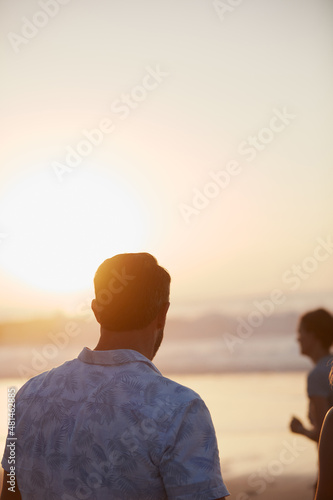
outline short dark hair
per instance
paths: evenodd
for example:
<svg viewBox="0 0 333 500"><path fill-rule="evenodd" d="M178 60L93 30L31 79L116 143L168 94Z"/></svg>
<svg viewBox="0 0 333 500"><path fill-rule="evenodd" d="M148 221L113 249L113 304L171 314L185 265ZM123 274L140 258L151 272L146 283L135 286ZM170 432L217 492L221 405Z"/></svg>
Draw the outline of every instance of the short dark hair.
<svg viewBox="0 0 333 500"><path fill-rule="evenodd" d="M162 305L169 302L170 286L171 279L169 274L163 267L159 266L156 258L148 253L123 253L106 260L99 267L95 275L94 283L97 305L99 309L101 326L111 331L120 331L140 329L146 327L157 315Z"/></svg>
<svg viewBox="0 0 333 500"><path fill-rule="evenodd" d="M314 334L317 339L321 342L324 348L328 348L332 345L333 341L333 316L326 310L321 308L316 310L309 312L303 315L300 319L300 327L303 327L306 331Z"/></svg>

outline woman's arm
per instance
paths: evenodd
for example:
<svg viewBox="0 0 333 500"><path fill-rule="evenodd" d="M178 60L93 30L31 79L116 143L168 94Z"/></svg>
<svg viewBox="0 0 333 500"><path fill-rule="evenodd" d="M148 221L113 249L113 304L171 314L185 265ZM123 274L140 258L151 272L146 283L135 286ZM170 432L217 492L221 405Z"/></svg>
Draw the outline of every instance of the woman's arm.
<svg viewBox="0 0 333 500"><path fill-rule="evenodd" d="M319 475L318 486L315 500L331 500L333 497L333 477L332 473L333 455L333 407L328 413L327 413L320 437L319 446Z"/></svg>
<svg viewBox="0 0 333 500"><path fill-rule="evenodd" d="M323 421L326 414L329 409L328 402L326 398L319 396L315 396L310 398L310 411L311 419L313 426L311 429L305 428L301 421L294 417L291 422L290 427L292 432L304 435L305 436L314 441L318 442Z"/></svg>

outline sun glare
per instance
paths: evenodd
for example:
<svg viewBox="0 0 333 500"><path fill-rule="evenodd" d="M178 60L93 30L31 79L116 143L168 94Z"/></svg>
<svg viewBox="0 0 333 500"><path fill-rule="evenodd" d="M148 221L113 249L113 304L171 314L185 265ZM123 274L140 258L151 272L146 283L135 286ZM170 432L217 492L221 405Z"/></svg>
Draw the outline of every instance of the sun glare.
<svg viewBox="0 0 333 500"><path fill-rule="evenodd" d="M8 191L2 202L1 211L2 217L10 231L0 257L0 264L6 271L33 287L52 292L72 292L79 291L90 286L94 273L101 261L115 254L123 252L141 251L146 243L148 220L146 207L130 187L123 180L96 173L85 172L82 176L75 175L62 184L46 176L30 176Z"/></svg>

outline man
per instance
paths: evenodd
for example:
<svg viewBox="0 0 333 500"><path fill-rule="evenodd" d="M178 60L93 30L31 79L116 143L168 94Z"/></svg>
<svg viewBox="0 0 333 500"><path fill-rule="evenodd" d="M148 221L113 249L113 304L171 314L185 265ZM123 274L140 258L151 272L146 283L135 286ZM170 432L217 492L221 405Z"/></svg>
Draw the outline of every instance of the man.
<svg viewBox="0 0 333 500"><path fill-rule="evenodd" d="M100 339L94 351L85 347L77 358L28 381L16 395L16 492L9 492L6 482L10 450L7 446L1 465L5 470L1 500L8 498L63 500L90 499L137 500L188 499L222 500L229 494L222 480L215 432L208 410L199 396L191 390L163 377L151 361L161 344L169 303L170 276L149 253L117 255L105 261L98 269L94 280L96 297L92 302L92 309L101 328Z"/></svg>

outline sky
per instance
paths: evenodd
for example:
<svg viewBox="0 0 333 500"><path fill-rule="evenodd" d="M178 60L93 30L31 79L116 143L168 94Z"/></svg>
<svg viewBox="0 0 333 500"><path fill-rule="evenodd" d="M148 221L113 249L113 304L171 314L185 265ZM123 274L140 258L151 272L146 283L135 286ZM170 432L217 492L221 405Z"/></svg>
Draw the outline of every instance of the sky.
<svg viewBox="0 0 333 500"><path fill-rule="evenodd" d="M332 195L333 56L332 5L331 0L224 0L114 0L3 0L0 5L1 108L0 189L0 318L28 317L62 311L72 315L80 301L91 298L93 274L103 260L119 252L147 251L153 254L172 276L171 312L185 310L195 312L206 306L227 312L237 305L270 298L277 288L285 297L283 308L333 307L332 264L333 260Z"/></svg>

